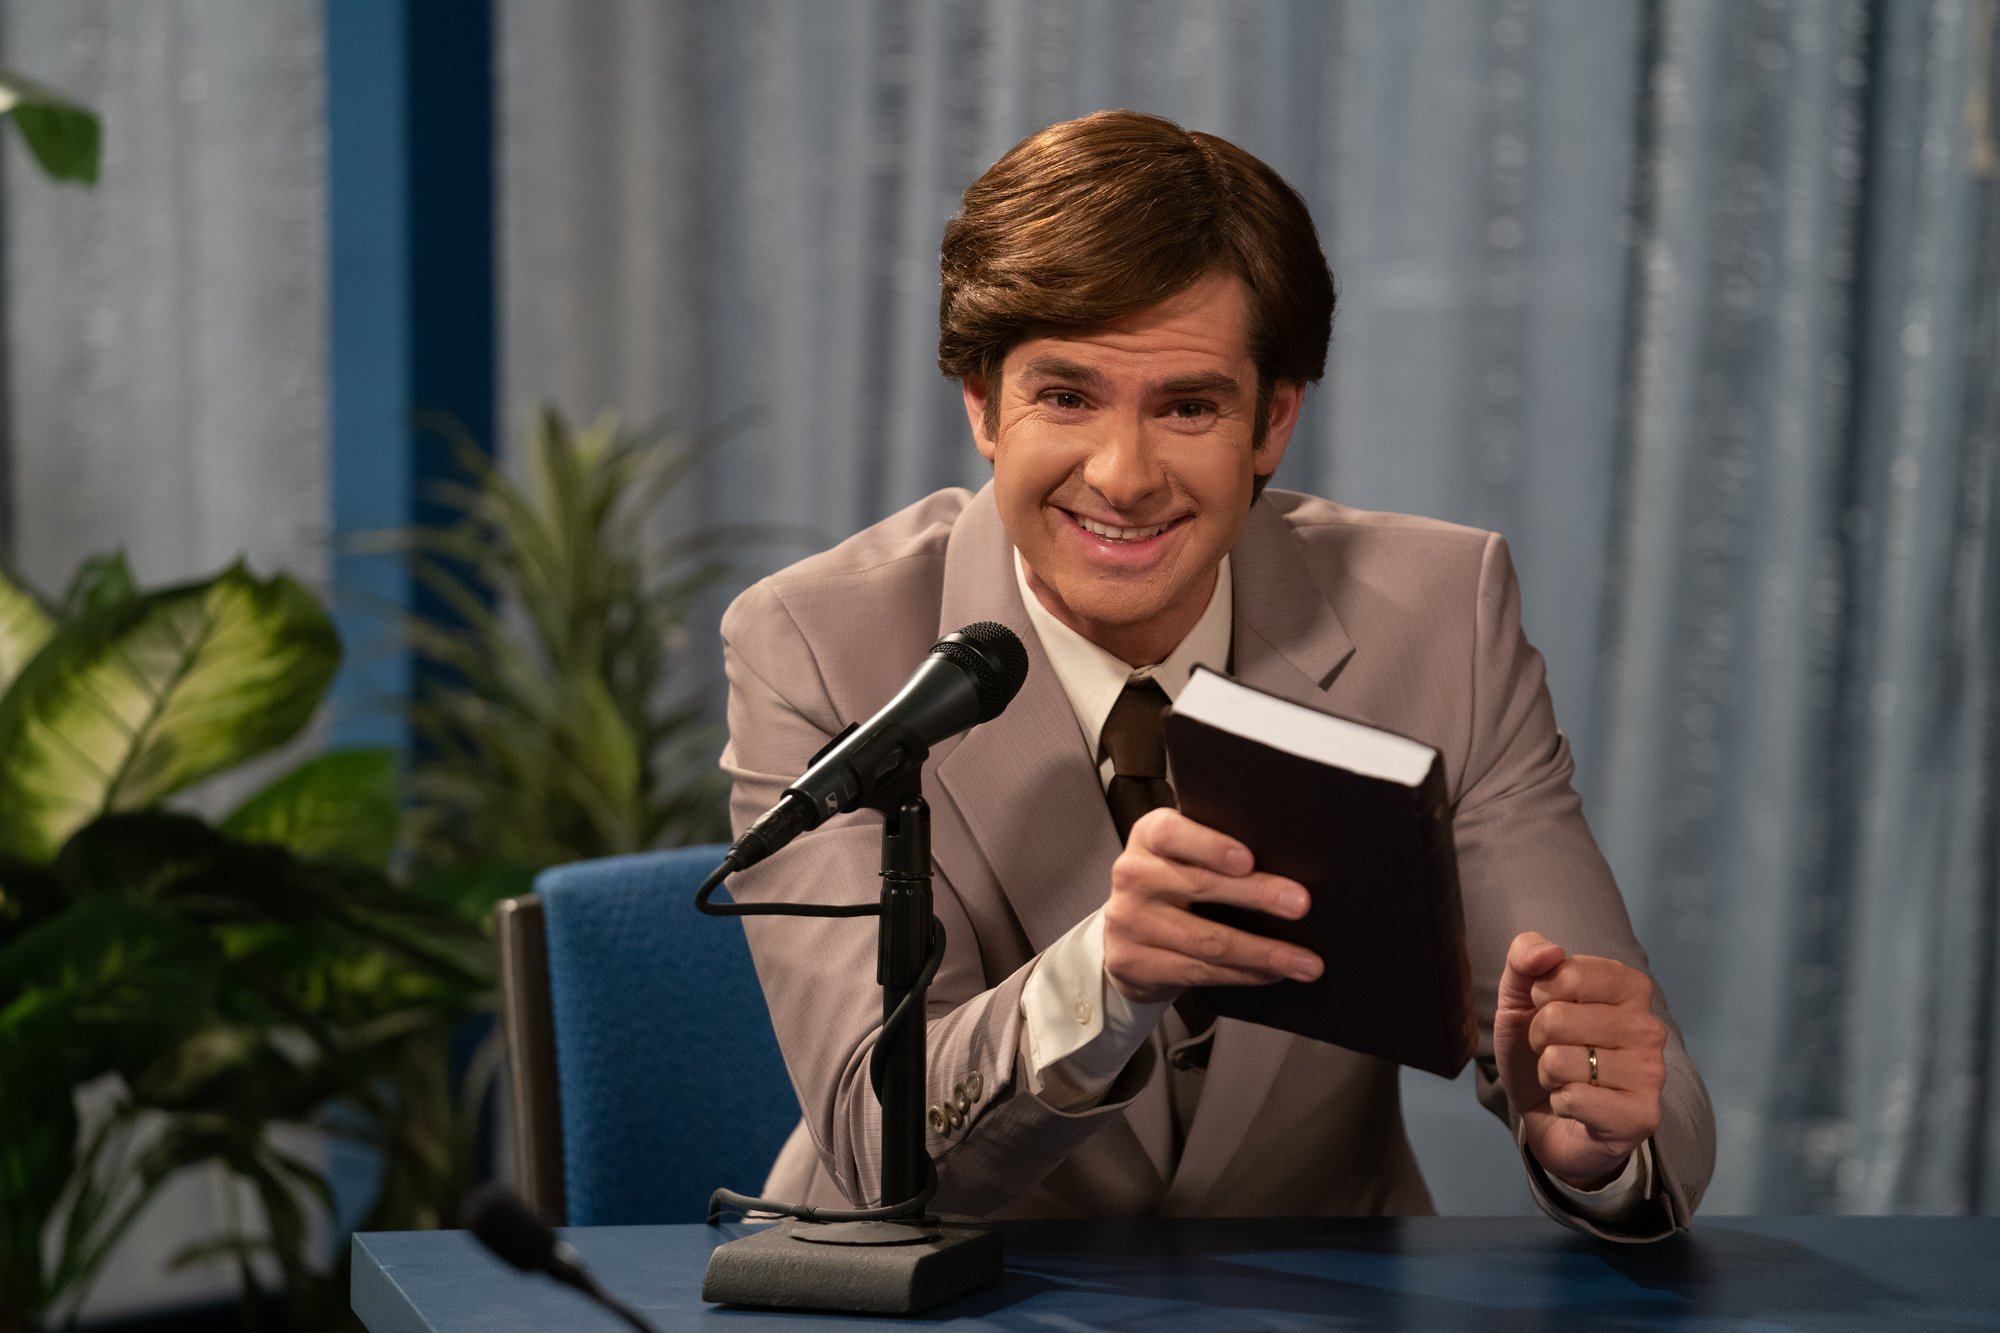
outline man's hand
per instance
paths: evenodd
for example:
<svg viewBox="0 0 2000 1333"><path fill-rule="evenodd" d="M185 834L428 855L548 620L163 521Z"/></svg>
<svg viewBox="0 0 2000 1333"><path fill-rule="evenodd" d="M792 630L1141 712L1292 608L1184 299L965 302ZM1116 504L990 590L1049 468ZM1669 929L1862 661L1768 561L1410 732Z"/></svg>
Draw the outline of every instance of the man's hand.
<svg viewBox="0 0 2000 1333"><path fill-rule="evenodd" d="M1651 1010L1653 983L1644 973L1610 958L1571 955L1538 933L1525 932L1512 941L1501 978L1493 1031L1500 1083L1525 1122L1527 1146L1544 1169L1576 1189L1598 1189L1615 1179L1631 1155L1660 1125L1667 1027ZM1589 1061L1594 1049L1597 1068L1593 1081Z"/></svg>
<svg viewBox="0 0 2000 1333"><path fill-rule="evenodd" d="M1286 979L1313 981L1324 968L1319 958L1303 948L1218 924L1188 910L1195 903L1229 904L1294 920L1309 909L1308 893L1296 881L1254 871L1253 855L1239 842L1167 808L1150 811L1133 824L1126 848L1113 865L1110 896L1104 911L1104 961L1111 982L1123 996L1136 1003L1170 1002L1191 986L1260 985Z"/></svg>

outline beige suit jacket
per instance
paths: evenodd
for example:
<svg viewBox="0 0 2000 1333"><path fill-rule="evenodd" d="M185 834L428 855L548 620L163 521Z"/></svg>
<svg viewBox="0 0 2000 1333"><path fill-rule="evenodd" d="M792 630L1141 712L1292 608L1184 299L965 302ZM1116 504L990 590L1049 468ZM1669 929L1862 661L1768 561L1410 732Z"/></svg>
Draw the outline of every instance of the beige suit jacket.
<svg viewBox="0 0 2000 1333"><path fill-rule="evenodd" d="M982 1091L963 1126L927 1142L939 1170L937 1210L985 1216L1348 1215L1428 1213L1431 1203L1402 1128L1396 1067L1331 1045L1224 1019L1216 1035L1202 1097L1177 1161L1158 1037L1138 1053L1097 1109L1058 1112L1028 1091L1020 1065L1020 991L1036 954L1105 900L1117 843L1091 755L1019 599L1007 537L988 489L944 491L749 589L723 618L731 736L723 757L738 830L769 807L832 734L884 705L940 635L979 619L1009 624L1029 648L1027 683L1003 715L935 748L923 775L933 814L936 905L949 948L930 994L927 1105L974 1081ZM1365 512L1274 489L1254 505L1233 554L1234 673L1246 682L1426 740L1442 752L1449 782L1480 1025L1480 1099L1516 1124L1493 1075L1491 1023L1506 946L1518 931L1536 928L1570 949L1647 966L1610 873L1585 826L1538 655L1520 632L1517 585L1501 538L1432 520ZM745 925L809 1133L775 1173L770 1188L819 1205L871 1199L879 1188L879 1116L866 1071L880 1016L871 920L751 917ZM865 812L835 819L730 882L740 901L871 902L878 896L879 816ZM1686 1225L1713 1168L1713 1123L1705 1089L1673 1028L1661 1128L1655 1138L1662 1206L1627 1238L1649 1238ZM1530 1188L1552 1216L1603 1234L1563 1213L1524 1154Z"/></svg>

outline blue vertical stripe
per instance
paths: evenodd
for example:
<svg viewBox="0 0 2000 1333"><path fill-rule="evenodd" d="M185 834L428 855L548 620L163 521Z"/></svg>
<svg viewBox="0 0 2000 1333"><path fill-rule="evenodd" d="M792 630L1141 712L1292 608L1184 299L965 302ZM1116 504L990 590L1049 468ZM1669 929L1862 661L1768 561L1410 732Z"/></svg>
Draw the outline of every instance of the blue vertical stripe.
<svg viewBox="0 0 2000 1333"><path fill-rule="evenodd" d="M429 484L456 472L449 447L423 420L447 416L490 449L494 411L494 336L491 19L489 0L339 0L326 6L330 252L330 482L335 611L348 656L333 691L332 742L408 746L400 705L409 695L414 672L400 639L399 618L407 609L438 610L410 579L399 556L355 552L355 537L439 520Z"/></svg>

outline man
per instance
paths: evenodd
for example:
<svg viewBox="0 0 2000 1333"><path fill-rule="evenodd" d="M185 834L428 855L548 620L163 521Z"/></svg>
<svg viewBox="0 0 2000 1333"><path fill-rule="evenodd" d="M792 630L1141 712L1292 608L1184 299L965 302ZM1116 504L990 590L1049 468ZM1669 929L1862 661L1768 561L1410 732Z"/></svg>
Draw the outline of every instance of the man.
<svg viewBox="0 0 2000 1333"><path fill-rule="evenodd" d="M1607 1237L1650 1240L1686 1225L1713 1166L1712 1114L1569 784L1571 760L1518 616L1518 591L1500 538L1438 522L1362 511L1262 488L1284 453L1307 385L1322 374L1335 297L1304 201L1265 165L1224 141L1118 111L1055 126L1022 142L971 187L943 242L940 367L961 382L969 425L994 479L976 495L947 490L750 589L724 618L737 827L764 811L834 732L882 706L939 634L980 619L1010 624L1030 651L1027 684L1003 716L935 749L925 770L947 955L930 993L928 1095L939 1210L984 1216L1423 1213L1432 1207L1401 1127L1395 1066L1323 1043L1202 1014L1189 988L1318 976L1320 961L1305 951L1208 922L1189 905L1224 901L1289 918L1306 910L1300 885L1256 870L1253 851L1178 814L1151 763L1160 710L1200 662L1265 688L1426 740L1445 756L1480 1022L1480 1098L1516 1130L1531 1191L1557 1219ZM750 941L805 1116L766 1193L821 1204L876 1202L879 1120L866 1069L880 1019L871 930L850 920L750 918ZM877 895L878 815L830 822L731 882L741 900L870 901Z"/></svg>

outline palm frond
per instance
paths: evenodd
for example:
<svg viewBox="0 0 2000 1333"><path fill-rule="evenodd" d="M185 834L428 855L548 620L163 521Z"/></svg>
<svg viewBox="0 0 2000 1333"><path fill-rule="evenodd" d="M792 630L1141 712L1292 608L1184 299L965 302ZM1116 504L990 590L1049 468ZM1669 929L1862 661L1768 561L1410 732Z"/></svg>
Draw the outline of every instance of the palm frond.
<svg viewBox="0 0 2000 1333"><path fill-rule="evenodd" d="M575 859L645 847L675 832L703 838L721 833L723 815L713 771L661 762L664 754L689 737L710 741L711 715L674 696L687 644L685 621L732 570L730 551L772 531L756 525L661 534L661 510L715 444L717 436L676 435L656 425L633 430L607 415L579 428L551 409L534 421L518 468L502 468L455 434L464 477L430 491L458 517L446 527L409 535L413 574L448 609L449 619L412 624L410 644L445 673L426 682L408 713L423 750L410 782L417 808L406 826L419 859L464 865L487 853L511 862Z"/></svg>

